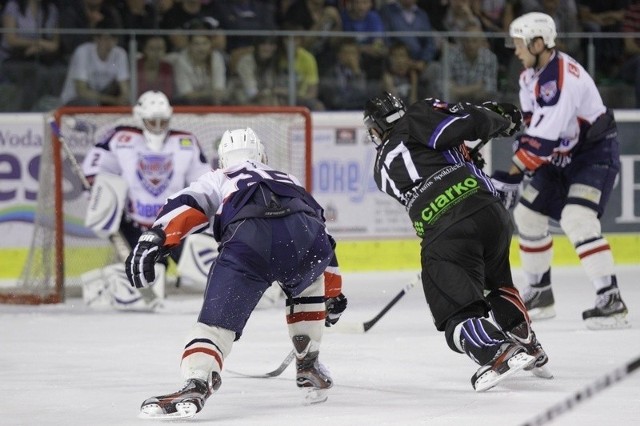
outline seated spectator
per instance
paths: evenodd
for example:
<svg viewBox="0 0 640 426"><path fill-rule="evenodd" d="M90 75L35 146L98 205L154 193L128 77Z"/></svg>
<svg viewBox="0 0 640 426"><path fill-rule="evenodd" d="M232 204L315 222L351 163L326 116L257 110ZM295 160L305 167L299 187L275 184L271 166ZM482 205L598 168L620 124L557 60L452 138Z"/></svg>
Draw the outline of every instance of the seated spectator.
<svg viewBox="0 0 640 426"><path fill-rule="evenodd" d="M473 24L481 27L481 20L474 12L471 6L471 0L450 0L450 5L445 16L444 23L445 29L448 31L454 31L461 32L471 24ZM453 39L454 43L459 41L459 39Z"/></svg>
<svg viewBox="0 0 640 426"><path fill-rule="evenodd" d="M227 100L227 70L224 52L216 47L214 42L215 34L211 35L199 33L189 34L187 48L182 51L176 61L174 67L176 87L176 104L203 105L221 105ZM209 21L205 20L195 20L189 24L189 29L197 31L208 30L213 30Z"/></svg>
<svg viewBox="0 0 640 426"><path fill-rule="evenodd" d="M316 59L312 54L301 46L301 41L300 37L293 37L294 48L294 73L296 89L295 98L296 100L295 105L304 106L312 110L324 110L324 106L318 98L319 82L319 73ZM277 52L278 56L278 70L274 92L278 99L279 105L289 105L289 83L290 79L289 58L287 47L288 38L279 39L279 44ZM291 31L301 31L300 27L293 24L287 24L284 29Z"/></svg>
<svg viewBox="0 0 640 426"><path fill-rule="evenodd" d="M413 66L408 47L403 43L398 41L391 45L389 52L389 59L382 77L382 89L387 92L401 99L406 105L410 105L414 103L418 100L418 70Z"/></svg>
<svg viewBox="0 0 640 426"><path fill-rule="evenodd" d="M52 0L9 0L2 11L2 27L8 31L3 34L0 49L0 61L2 65L2 74L10 84L15 85L18 94L12 106L15 110L24 111L29 111L35 108L39 110L48 102L44 99L49 99L55 103L55 98L64 79L66 69L60 57L59 35L47 33L40 30L49 30L58 28L59 17L58 9Z"/></svg>
<svg viewBox="0 0 640 426"><path fill-rule="evenodd" d="M128 57L126 51L121 47L117 45L117 37L107 31L93 36L93 41L84 43L77 47L72 56L61 96L62 103L66 105L98 106L121 105L130 105L130 79ZM116 24L107 19L103 19L96 25L96 29L105 31L117 28Z"/></svg>
<svg viewBox="0 0 640 426"><path fill-rule="evenodd" d="M288 22L300 24L303 30L329 32L342 30L342 22L339 10L334 6L329 5L323 0L299 0L290 5L286 11L283 18L283 26ZM321 74L327 70L335 57L335 45L339 42L339 38L327 36L313 36L305 37L302 42L302 46L315 56L318 62ZM327 64L323 70L323 64Z"/></svg>
<svg viewBox="0 0 640 426"><path fill-rule="evenodd" d="M321 83L321 99L327 109L336 110L360 110L370 96L367 89L367 76L361 65L361 58L356 39L341 39L340 43L337 47L337 56L336 61L327 74L323 76Z"/></svg>
<svg viewBox="0 0 640 426"><path fill-rule="evenodd" d="M383 68L387 53L387 48L383 36L385 30L383 22L378 12L374 10L372 0L345 0L345 7L341 14L343 31L356 33L355 37L359 45L363 63L363 67L367 69L370 78L378 79L381 78ZM379 36L361 35L357 33L379 33Z"/></svg>
<svg viewBox="0 0 640 426"><path fill-rule="evenodd" d="M212 8L203 4L201 0L181 0L176 2L163 14L159 24L159 28L165 30L171 30L184 29L192 22L209 17L213 17ZM187 34L182 33L173 33L168 36L169 43L168 48L169 53L176 53L180 52L187 47L189 43Z"/></svg>
<svg viewBox="0 0 640 426"><path fill-rule="evenodd" d="M81 30L84 29L90 30L97 29L99 23L105 19L117 28L121 28L122 24L120 16L107 0L67 0L63 2L59 2L60 6L60 28ZM66 62L80 44L93 41L93 36L88 33L61 34L62 53Z"/></svg>
<svg viewBox="0 0 640 426"><path fill-rule="evenodd" d="M167 43L165 38L161 36L150 36L145 38L142 44L142 54L137 61L137 97L143 93L149 91L159 91L165 94L172 104L175 93L174 87L175 83L173 65L164 59L167 52Z"/></svg>
<svg viewBox="0 0 640 426"><path fill-rule="evenodd" d="M267 2L256 0L228 0L214 2L213 11L215 18L219 19L221 28L228 30L243 30L247 31L266 30L275 30L275 12L271 6ZM227 51L229 54L229 65L231 70L234 70L237 59L245 53L252 50L253 46L253 36L229 36L227 39Z"/></svg>
<svg viewBox="0 0 640 426"><path fill-rule="evenodd" d="M496 98L497 90L498 66L496 55L488 48L480 25L471 23L464 30L469 33L476 33L477 35L460 38L458 45L452 45L450 61L450 99L455 102L464 101L476 104Z"/></svg>
<svg viewBox="0 0 640 426"><path fill-rule="evenodd" d="M155 5L145 0L118 0L115 7L121 18L122 28L126 29L145 30L157 29L159 24ZM130 36L126 35L123 40L122 46L127 50L129 49Z"/></svg>
<svg viewBox="0 0 640 426"><path fill-rule="evenodd" d="M257 105L279 105L278 99L274 92L274 88L278 71L278 67L279 55L277 55L278 43L277 39L273 37L259 37L255 43L253 51L247 52L238 59L236 67L237 82L234 95L234 99L236 103L244 105L250 104Z"/></svg>

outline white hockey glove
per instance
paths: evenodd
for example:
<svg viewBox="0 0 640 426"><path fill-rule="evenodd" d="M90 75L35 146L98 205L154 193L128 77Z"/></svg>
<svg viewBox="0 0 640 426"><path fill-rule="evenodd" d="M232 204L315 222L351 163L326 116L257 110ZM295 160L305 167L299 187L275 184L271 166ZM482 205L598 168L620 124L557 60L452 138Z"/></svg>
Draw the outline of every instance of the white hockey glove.
<svg viewBox="0 0 640 426"><path fill-rule="evenodd" d="M503 205L509 210L515 206L519 198L520 189L520 185L524 177L524 174L519 174L511 175L504 171L495 171L491 176L491 180L498 193Z"/></svg>
<svg viewBox="0 0 640 426"><path fill-rule="evenodd" d="M154 228L142 233L137 243L125 261L125 270L130 283L133 287L140 288L148 287L155 282L155 264L159 259L168 255L168 250L163 247L166 237L164 231L159 228Z"/></svg>
<svg viewBox="0 0 640 426"><path fill-rule="evenodd" d="M326 309L325 326L330 327L338 322L340 317L347 307L347 299L341 292L338 296L331 298L327 298L325 301Z"/></svg>
<svg viewBox="0 0 640 426"><path fill-rule="evenodd" d="M510 121L510 125L505 129L499 133L500 136L509 137L519 132L522 126L523 118L522 114L519 108L513 104L507 103L488 102L484 102L482 106L502 116Z"/></svg>

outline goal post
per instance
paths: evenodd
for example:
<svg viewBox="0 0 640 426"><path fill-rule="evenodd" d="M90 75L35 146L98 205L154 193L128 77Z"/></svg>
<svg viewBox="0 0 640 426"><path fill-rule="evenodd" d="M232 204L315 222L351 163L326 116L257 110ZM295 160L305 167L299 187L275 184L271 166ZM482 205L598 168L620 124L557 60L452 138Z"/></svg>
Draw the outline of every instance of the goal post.
<svg viewBox="0 0 640 426"><path fill-rule="evenodd" d="M70 289L80 289L80 276L84 273L118 261L116 253L108 240L98 238L84 226L84 216L89 198L66 158L59 139L47 126L44 133L46 142L40 159L39 189L31 243L21 275L14 286L0 288L0 303L27 304L62 303ZM294 174L309 191L312 185L312 124L309 109L301 107L222 106L174 106L170 128L194 133L212 167L217 167L217 144L224 131L238 128L251 127L265 145L270 166ZM88 151L112 128L119 125L139 125L132 114L132 107L62 107L52 113L64 140L77 162L81 164Z"/></svg>

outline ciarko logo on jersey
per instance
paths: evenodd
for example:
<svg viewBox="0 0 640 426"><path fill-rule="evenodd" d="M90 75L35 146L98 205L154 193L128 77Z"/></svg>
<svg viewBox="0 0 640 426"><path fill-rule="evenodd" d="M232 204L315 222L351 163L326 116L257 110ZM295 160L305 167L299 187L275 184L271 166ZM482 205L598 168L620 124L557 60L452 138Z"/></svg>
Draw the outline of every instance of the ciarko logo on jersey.
<svg viewBox="0 0 640 426"><path fill-rule="evenodd" d="M431 225L437 221L439 217L460 201L476 192L479 188L479 183L477 179L471 176L447 188L440 194L433 199L421 212L421 216L422 222L418 221L414 221L414 227L418 235L422 237L424 233L424 223Z"/></svg>

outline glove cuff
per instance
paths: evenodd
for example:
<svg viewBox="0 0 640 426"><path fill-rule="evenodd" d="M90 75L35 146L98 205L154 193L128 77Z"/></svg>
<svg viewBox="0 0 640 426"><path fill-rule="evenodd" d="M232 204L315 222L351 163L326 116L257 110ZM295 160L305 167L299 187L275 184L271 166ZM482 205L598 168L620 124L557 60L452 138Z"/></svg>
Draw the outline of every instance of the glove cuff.
<svg viewBox="0 0 640 426"><path fill-rule="evenodd" d="M166 234L161 228L157 227L156 228L152 228L142 233L138 241L139 242L143 242L150 243L157 246L162 247L166 239Z"/></svg>

